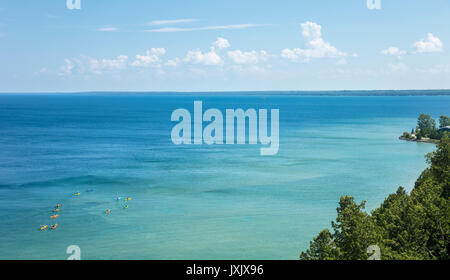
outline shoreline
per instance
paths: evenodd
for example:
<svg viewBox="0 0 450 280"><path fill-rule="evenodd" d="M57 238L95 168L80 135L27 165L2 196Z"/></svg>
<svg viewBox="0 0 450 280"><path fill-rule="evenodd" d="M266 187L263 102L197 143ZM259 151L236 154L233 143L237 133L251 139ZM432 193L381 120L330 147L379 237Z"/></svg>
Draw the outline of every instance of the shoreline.
<svg viewBox="0 0 450 280"><path fill-rule="evenodd" d="M349 96L404 96L450 96L450 89L412 89L410 90L240 90L233 90L189 91L190 90L182 91L161 90L151 91L125 91L113 91L103 90L97 91L93 90L81 91L36 91L32 92L20 91L0 91L0 95L68 95L72 94L81 95L121 95L125 94L144 95L165 95L169 96L174 95L184 95L188 96L195 95L236 95L257 96L261 95L270 96Z"/></svg>
<svg viewBox="0 0 450 280"><path fill-rule="evenodd" d="M415 139L411 139L401 136L400 135L399 140L401 140L410 142L427 143L433 144L437 144L441 141L438 140L432 139L425 139L425 140L423 139L419 140Z"/></svg>

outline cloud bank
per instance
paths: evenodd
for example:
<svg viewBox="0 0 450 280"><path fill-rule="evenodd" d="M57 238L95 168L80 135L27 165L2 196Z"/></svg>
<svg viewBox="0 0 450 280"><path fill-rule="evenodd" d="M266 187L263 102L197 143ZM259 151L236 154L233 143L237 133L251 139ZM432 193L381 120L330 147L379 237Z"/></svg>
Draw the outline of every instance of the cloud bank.
<svg viewBox="0 0 450 280"><path fill-rule="evenodd" d="M441 40L437 37L435 37L432 33L428 33L426 39L423 39L415 43L414 42L415 52L418 53L425 53L442 52L443 50L443 44Z"/></svg>
<svg viewBox="0 0 450 280"><path fill-rule="evenodd" d="M281 53L281 57L296 62L308 62L312 59L323 58L338 58L347 56L347 54L340 51L329 43L324 41L322 37L322 27L316 23L310 21L301 24L302 32L302 36L306 42L306 48L283 49Z"/></svg>

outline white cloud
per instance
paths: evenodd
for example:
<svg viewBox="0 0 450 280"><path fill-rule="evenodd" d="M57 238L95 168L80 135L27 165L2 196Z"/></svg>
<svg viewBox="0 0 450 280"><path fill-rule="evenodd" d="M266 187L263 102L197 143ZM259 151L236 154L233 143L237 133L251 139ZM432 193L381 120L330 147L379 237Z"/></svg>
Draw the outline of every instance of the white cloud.
<svg viewBox="0 0 450 280"><path fill-rule="evenodd" d="M415 52L418 53L443 52L443 44L441 40L437 37L433 36L433 34L428 32L427 37L427 38L414 43L414 47L416 48Z"/></svg>
<svg viewBox="0 0 450 280"><path fill-rule="evenodd" d="M149 50L147 50L145 55L136 55L135 60L131 65L135 67L158 67L160 64L161 60L161 56L165 55L166 51L164 48L153 48Z"/></svg>
<svg viewBox="0 0 450 280"><path fill-rule="evenodd" d="M105 71L120 70L126 68L128 59L128 56L124 55L120 55L113 59L97 59L85 56L80 56L80 58L64 59L64 65L60 69L59 75L64 76L71 75L76 70L77 73L84 74L95 74L100 75Z"/></svg>
<svg viewBox="0 0 450 280"><path fill-rule="evenodd" d="M59 75L63 76L70 75L71 75L74 68L75 68L75 64L69 59L64 59L64 63L66 63L61 67Z"/></svg>
<svg viewBox="0 0 450 280"><path fill-rule="evenodd" d="M322 37L322 27L316 23L310 22L306 22L301 25L303 38L306 40L306 49L297 48L291 49L286 49L282 50L281 55L282 57L293 61L297 61L308 62L312 59L317 58L335 58L344 57L348 55L340 51L329 43L324 41Z"/></svg>
<svg viewBox="0 0 450 280"><path fill-rule="evenodd" d="M89 66L91 71L97 74L101 74L103 70L117 70L126 68L128 59L128 56L124 55L119 55L117 58L113 59L101 59L103 60L91 59L89 61Z"/></svg>
<svg viewBox="0 0 450 280"><path fill-rule="evenodd" d="M113 27L105 27L97 29L97 31L104 32L112 32L117 31L120 29Z"/></svg>
<svg viewBox="0 0 450 280"><path fill-rule="evenodd" d="M265 60L267 57L267 52L263 50L258 52L254 50L252 51L247 52L243 52L240 50L237 50L233 51L228 51L227 54L228 56L234 63L239 64L256 64L261 60Z"/></svg>
<svg viewBox="0 0 450 280"><path fill-rule="evenodd" d="M178 57L174 58L176 59L168 60L165 65L167 66L174 67L178 66L181 62L181 61Z"/></svg>
<svg viewBox="0 0 450 280"><path fill-rule="evenodd" d="M149 25L165 25L172 24L189 23L198 21L198 19L193 19L189 18L187 19L181 19L163 20L154 20L149 23Z"/></svg>
<svg viewBox="0 0 450 280"><path fill-rule="evenodd" d="M215 51L213 47L209 52L203 53L199 50L193 50L188 52L184 60L186 62L196 64L201 64L210 66L213 65L223 65L223 60Z"/></svg>
<svg viewBox="0 0 450 280"><path fill-rule="evenodd" d="M386 55L398 56L399 57L406 54L406 51L400 49L396 47L388 47L390 48L381 51L381 54Z"/></svg>
<svg viewBox="0 0 450 280"><path fill-rule="evenodd" d="M219 49L225 49L230 47L230 44L228 40L221 37L218 37L216 41L214 43L213 41L213 46L218 48Z"/></svg>
<svg viewBox="0 0 450 280"><path fill-rule="evenodd" d="M189 28L177 28L171 27L161 28L146 30L148 32L181 32L192 31L213 30L221 30L226 29L224 30L233 29L242 29L254 27L265 26L268 24L236 24L234 25L230 25L210 26L199 27Z"/></svg>

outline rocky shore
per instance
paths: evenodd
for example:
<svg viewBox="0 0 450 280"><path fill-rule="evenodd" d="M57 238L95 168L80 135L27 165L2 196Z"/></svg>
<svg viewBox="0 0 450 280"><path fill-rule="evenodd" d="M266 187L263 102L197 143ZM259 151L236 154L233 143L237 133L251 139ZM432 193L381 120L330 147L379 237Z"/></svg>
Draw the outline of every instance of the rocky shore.
<svg viewBox="0 0 450 280"><path fill-rule="evenodd" d="M413 142L428 143L436 144L440 142L440 141L435 139L423 138L419 140L416 138L409 138L402 136L400 136L399 139L401 140Z"/></svg>

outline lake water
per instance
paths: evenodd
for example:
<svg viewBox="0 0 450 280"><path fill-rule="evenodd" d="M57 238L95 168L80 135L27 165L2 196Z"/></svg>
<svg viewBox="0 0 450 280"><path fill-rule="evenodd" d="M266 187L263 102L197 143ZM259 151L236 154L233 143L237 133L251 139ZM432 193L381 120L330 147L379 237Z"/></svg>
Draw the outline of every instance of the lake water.
<svg viewBox="0 0 450 280"><path fill-rule="evenodd" d="M67 259L66 248L70 245L79 245L82 259L297 259L300 251L307 248L311 239L334 219L340 195L354 195L357 201L366 200L368 210L373 209L401 185L410 190L415 180L426 166L424 155L434 150L434 145L399 141L398 136L414 127L419 113L429 113L436 119L442 114L450 114L450 96L381 96L373 97L245 95L236 94L228 95L194 94L186 95L102 94L0 95L0 247L0 259ZM260 157L260 145L173 145L170 135L173 124L170 119L172 111L178 108L193 110L193 100L202 100L204 109L266 108L280 110L280 146L277 156ZM50 218L55 203L63 204L56 230L41 231L39 226L54 223ZM131 197L131 201L116 200L116 196ZM105 215L105 209L111 209L111 215Z"/></svg>

